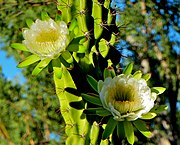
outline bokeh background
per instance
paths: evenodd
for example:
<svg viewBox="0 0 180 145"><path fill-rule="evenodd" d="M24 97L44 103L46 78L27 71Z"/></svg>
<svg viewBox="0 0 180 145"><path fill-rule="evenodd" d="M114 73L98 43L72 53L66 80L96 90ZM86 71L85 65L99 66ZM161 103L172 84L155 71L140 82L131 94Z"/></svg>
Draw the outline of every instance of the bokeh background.
<svg viewBox="0 0 180 145"><path fill-rule="evenodd" d="M22 28L26 28L26 19L31 19L35 20L40 17L41 11L46 11L53 19L59 12L56 7L58 2L54 0L0 0L0 145L28 145L45 144L49 145L64 144L66 137L64 133L64 123L59 108L59 101L55 93L54 84L52 78L52 74L49 74L47 70L40 73L37 77L33 77L31 74L34 65L21 69L16 68L16 65L28 55L28 54L12 49L9 44L16 42L22 42ZM151 73L152 77L148 84L151 86L162 86L167 88L164 94L157 99L156 104L165 104L169 107L167 111L163 112L154 119L149 121L153 135L149 140L142 136L141 140L137 140L135 144L140 145L176 145L180 144L180 61L180 0L175 0L113 0L110 7L115 8L114 15L117 15L116 19L119 30L118 39L115 46L121 55L120 64L122 68L130 61L134 61L135 65L135 71L140 69L145 73ZM68 3L64 3L66 6Z"/></svg>

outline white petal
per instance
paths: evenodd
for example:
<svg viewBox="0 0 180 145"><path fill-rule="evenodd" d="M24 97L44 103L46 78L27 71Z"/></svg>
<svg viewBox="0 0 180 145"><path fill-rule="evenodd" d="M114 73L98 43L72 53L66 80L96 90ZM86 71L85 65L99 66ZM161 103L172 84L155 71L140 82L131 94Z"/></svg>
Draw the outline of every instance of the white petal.
<svg viewBox="0 0 180 145"><path fill-rule="evenodd" d="M126 75L122 74L118 76L117 76L112 79L113 78L107 78L103 81L105 82L99 81L98 84L98 91L104 108L110 111L114 117L115 120L121 121L125 119L130 120L135 120L139 118L144 114L145 114L150 111L154 104L155 97L151 93L151 91L146 82L144 79L136 79L131 76L133 75Z"/></svg>
<svg viewBox="0 0 180 145"><path fill-rule="evenodd" d="M62 21L58 23L57 24L54 20L50 19L46 21L42 21L38 19L31 25L30 29L24 29L23 31L23 35L25 40L23 42L30 51L31 52L38 55L43 59L48 57L53 58L57 56L57 54L58 54L65 50L66 47L68 42L68 38L67 37L68 33L68 29L66 23Z"/></svg>

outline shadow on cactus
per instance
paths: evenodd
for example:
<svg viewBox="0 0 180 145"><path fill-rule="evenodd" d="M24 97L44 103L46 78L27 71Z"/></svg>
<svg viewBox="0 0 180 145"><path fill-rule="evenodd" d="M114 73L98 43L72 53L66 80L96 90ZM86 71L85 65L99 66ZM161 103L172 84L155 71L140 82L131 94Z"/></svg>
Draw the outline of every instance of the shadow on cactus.
<svg viewBox="0 0 180 145"><path fill-rule="evenodd" d="M73 61L72 52L78 52L81 45L84 41L86 41L85 37L81 36L81 37L74 38L74 34L75 26L78 24L75 20L70 23L69 29L65 22L61 20L61 17L57 17L56 21L50 18L46 12L42 12L41 17L42 20L37 19L35 22L29 19L25 20L29 28L24 28L23 31L23 36L24 38L23 43L15 43L11 44L11 47L15 49L32 53L30 56L26 57L23 61L19 63L17 67L21 68L32 64L38 62L37 66L33 69L32 75L38 75L44 68L48 66L48 70L51 72L54 71L54 72L58 78L61 78L62 74L62 69L61 64L62 64L67 68L72 69L73 67Z"/></svg>
<svg viewBox="0 0 180 145"><path fill-rule="evenodd" d="M110 67L104 70L104 81L101 80L97 81L91 76L87 76L87 80L91 86L98 94L87 93L89 94L81 94L82 98L92 105L93 103L96 107L84 109L84 113L93 115L102 116L102 121L105 116L109 120L105 123L104 130L102 136L102 140L114 137L112 137L113 132L117 132L117 136L122 139L127 137L127 141L131 144L135 143L134 142L134 128L140 131L143 135L147 137L151 137L151 132L147 128L145 123L143 120L151 119L155 117L159 113L167 109L167 106L163 105L156 106L154 103L158 95L162 94L166 89L162 87L158 87L148 88L147 82L150 78L150 74L142 75L142 71L137 71L133 74L131 74L133 68L133 64L131 63L124 69L123 73L117 76L116 75L112 67ZM70 89L65 89L72 93L76 92Z"/></svg>

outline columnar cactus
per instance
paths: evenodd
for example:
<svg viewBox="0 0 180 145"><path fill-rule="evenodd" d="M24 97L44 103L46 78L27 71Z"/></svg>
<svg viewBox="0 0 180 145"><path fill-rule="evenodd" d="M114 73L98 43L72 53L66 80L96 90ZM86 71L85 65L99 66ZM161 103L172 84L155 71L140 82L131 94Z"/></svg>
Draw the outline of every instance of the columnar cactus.
<svg viewBox="0 0 180 145"><path fill-rule="evenodd" d="M73 34L75 38L80 37L85 37L85 41L81 43L78 47L79 47L78 51L74 52L73 55L76 61L77 61L81 68L88 70L84 71L88 73L90 66L95 67L97 73L96 77L99 77L101 74L103 69L109 65L113 62L109 59L112 57L107 55L110 49L114 49L116 51L113 46L116 40L114 29L115 25L115 18L111 14L112 10L110 8L110 1L108 0L103 1L93 0L94 1L88 0L58 0L58 9L62 15L62 20L68 23L74 23ZM68 79L67 86L65 76L64 74L60 80L55 78L57 94L60 100L62 114L65 120L66 126L66 132L68 136L66 143L68 144L71 139L78 141L73 144L82 144L81 140L83 139L84 143L91 144L96 144L101 142L101 138L99 142L99 127L98 123L89 124L87 119L80 119L83 114L82 110L76 110L69 105L71 102L80 101L82 97L76 97L69 93L63 91L65 87L70 87ZM78 57L78 56L83 54L83 57ZM103 62L98 62L100 58ZM72 98L66 100L63 98ZM104 63L102 67L100 63ZM102 141L104 145L104 143L108 141ZM64 70L67 74L69 73L65 70ZM69 75L69 79L72 79ZM72 87L75 88L74 84Z"/></svg>
<svg viewBox="0 0 180 145"><path fill-rule="evenodd" d="M116 10L110 8L110 0L58 0L57 7L60 12L55 21L48 17L47 13L42 13L42 20L36 20L35 24L31 20L27 20L27 23L30 28L23 31L24 39L23 44L15 43L11 47L24 51L28 51L33 53L17 66L23 67L39 61L32 74L37 76L47 65L50 72L53 72L57 95L60 101L60 109L66 125L65 132L67 136L66 145L105 145L113 142L118 138L126 138L130 145L134 143L134 127L147 137L152 134L147 130L144 122L136 119L150 119L155 117L156 113L165 110L165 106L153 108L156 96L162 93L165 89L160 87L150 89L147 85L146 81L150 78L150 75L143 75L139 70L132 75L131 74L133 66L131 62L124 70L122 75L116 76L118 74L114 71L118 66L121 56L114 46L118 32L118 28L116 25ZM104 77L104 83L102 80Z"/></svg>

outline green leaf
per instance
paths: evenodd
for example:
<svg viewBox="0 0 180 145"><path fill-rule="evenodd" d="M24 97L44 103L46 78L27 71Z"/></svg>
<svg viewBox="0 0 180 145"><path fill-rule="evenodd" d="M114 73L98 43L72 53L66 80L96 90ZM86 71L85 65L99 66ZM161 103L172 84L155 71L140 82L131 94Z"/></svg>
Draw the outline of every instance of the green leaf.
<svg viewBox="0 0 180 145"><path fill-rule="evenodd" d="M60 57L59 57L62 64L67 68L68 68L72 65L70 64L60 55Z"/></svg>
<svg viewBox="0 0 180 145"><path fill-rule="evenodd" d="M151 110L150 112L156 113L160 113L168 109L168 106L164 105L160 105L158 106L154 106Z"/></svg>
<svg viewBox="0 0 180 145"><path fill-rule="evenodd" d="M147 81L151 78L151 74L149 73L145 74L141 77Z"/></svg>
<svg viewBox="0 0 180 145"><path fill-rule="evenodd" d="M128 121L124 121L123 123L124 125L125 135L127 139L130 144L134 144L134 131L132 123Z"/></svg>
<svg viewBox="0 0 180 145"><path fill-rule="evenodd" d="M110 117L110 118L107 123L106 127L102 135L102 138L103 140L108 138L113 132L118 122L117 121L112 118L114 117Z"/></svg>
<svg viewBox="0 0 180 145"><path fill-rule="evenodd" d="M117 134L119 138L124 138L125 136L124 126L122 121L120 121L119 123L118 121L117 128Z"/></svg>
<svg viewBox="0 0 180 145"><path fill-rule="evenodd" d="M144 121L138 119L138 120L133 121L133 123L138 130L145 136L148 138L149 138L153 135L152 134L146 127L146 125Z"/></svg>
<svg viewBox="0 0 180 145"><path fill-rule="evenodd" d="M37 75L49 64L52 59L51 58L47 58L45 59L40 61L36 67L34 69L32 73L32 75L36 76Z"/></svg>
<svg viewBox="0 0 180 145"><path fill-rule="evenodd" d="M13 43L12 42L11 47L18 50L25 51L29 52L29 51L24 44L20 43Z"/></svg>
<svg viewBox="0 0 180 145"><path fill-rule="evenodd" d="M82 92L81 96L87 101L93 104L100 106L102 106L102 104L100 98L95 97L87 94L83 94Z"/></svg>
<svg viewBox="0 0 180 145"><path fill-rule="evenodd" d="M157 116L157 114L152 112L148 112L147 114L142 115L141 119L151 119Z"/></svg>
<svg viewBox="0 0 180 145"><path fill-rule="evenodd" d="M50 19L50 18L47 12L46 11L42 11L41 14L41 18L42 20L46 20Z"/></svg>
<svg viewBox="0 0 180 145"><path fill-rule="evenodd" d="M67 61L65 62L72 63L73 63L73 58L70 52L69 51L65 51L60 55Z"/></svg>
<svg viewBox="0 0 180 145"><path fill-rule="evenodd" d="M26 19L26 23L29 28L30 28L33 23L34 23L32 19Z"/></svg>
<svg viewBox="0 0 180 145"><path fill-rule="evenodd" d="M131 73L133 69L133 63L129 63L124 69L122 73L127 75L131 74Z"/></svg>
<svg viewBox="0 0 180 145"><path fill-rule="evenodd" d="M30 65L40 60L40 57L36 55L32 54L34 55L31 55L27 57L21 62L19 63L17 67L20 68Z"/></svg>
<svg viewBox="0 0 180 145"><path fill-rule="evenodd" d="M87 76L87 80L91 87L97 92L98 92L97 87L98 83L97 80L95 80L92 76L88 75Z"/></svg>
<svg viewBox="0 0 180 145"><path fill-rule="evenodd" d="M112 115L111 112L107 111L109 110L101 109L103 110L97 110L96 113L97 115L102 116L107 116Z"/></svg>
<svg viewBox="0 0 180 145"><path fill-rule="evenodd" d="M134 78L136 79L140 79L142 75L142 73L139 69L139 71L136 71L133 75Z"/></svg>
<svg viewBox="0 0 180 145"><path fill-rule="evenodd" d="M167 88L161 87L154 87L150 89L152 90L150 91L154 92L158 95L163 93L166 89Z"/></svg>
<svg viewBox="0 0 180 145"><path fill-rule="evenodd" d="M53 59L52 61L52 65L55 76L60 79L62 76L62 72L61 63L59 59Z"/></svg>
<svg viewBox="0 0 180 145"><path fill-rule="evenodd" d="M97 107L99 108L90 108L84 109L83 113L84 112L86 114L97 115L96 112L97 110L101 110L105 108L102 107Z"/></svg>
<svg viewBox="0 0 180 145"><path fill-rule="evenodd" d="M103 74L104 79L109 78L107 77L112 77L111 74L111 73L108 68L105 68Z"/></svg>

